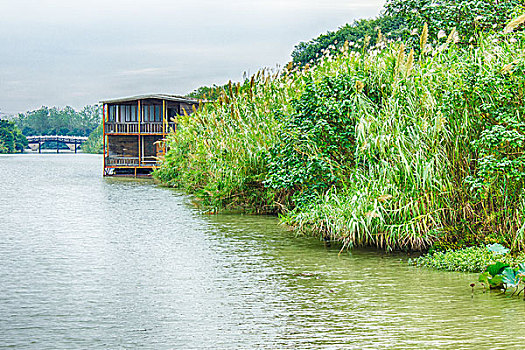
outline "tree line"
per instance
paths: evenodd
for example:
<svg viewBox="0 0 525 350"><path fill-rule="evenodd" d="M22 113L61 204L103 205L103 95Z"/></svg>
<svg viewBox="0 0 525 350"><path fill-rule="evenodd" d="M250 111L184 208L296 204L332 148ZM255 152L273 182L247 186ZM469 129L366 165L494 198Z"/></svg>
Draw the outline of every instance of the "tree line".
<svg viewBox="0 0 525 350"><path fill-rule="evenodd" d="M428 42L435 40L443 33L450 33L454 28L457 33L457 43L472 44L477 33L502 30L507 20L516 16L523 7L523 0L471 0L467 1L449 0L388 0L381 14L376 19L361 19L342 27L335 31L330 31L306 42L300 42L294 49L291 55L294 64L299 65L311 64L323 56L324 52L340 50L347 41L351 46L358 47L366 40L371 46L375 45L378 39L402 40L417 51L420 37L415 28L422 28L426 22L428 29Z"/></svg>
<svg viewBox="0 0 525 350"><path fill-rule="evenodd" d="M39 109L18 114L13 120L25 136L40 135L57 135L80 136L89 136L94 129L99 125L101 120L100 111L100 107L96 105L88 105L79 111L75 111L72 107L68 106L63 108L43 106Z"/></svg>

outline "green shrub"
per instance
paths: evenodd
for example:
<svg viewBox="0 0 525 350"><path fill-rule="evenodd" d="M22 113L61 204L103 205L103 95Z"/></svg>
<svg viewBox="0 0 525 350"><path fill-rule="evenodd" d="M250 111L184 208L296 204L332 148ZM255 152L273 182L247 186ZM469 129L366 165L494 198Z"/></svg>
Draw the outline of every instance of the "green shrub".
<svg viewBox="0 0 525 350"><path fill-rule="evenodd" d="M362 83L353 75L345 73L335 76L327 76L318 81L309 76L305 80L306 84L305 89L301 96L290 103L294 111L288 116L281 116L282 124L281 139L269 149L269 155L268 174L264 184L271 188L284 190L292 196L295 205L304 205L336 184L345 176L346 168L354 166L355 140L355 124L359 117L362 101L357 86Z"/></svg>
<svg viewBox="0 0 525 350"><path fill-rule="evenodd" d="M400 29L406 33L415 28L422 28L424 24L428 23L429 35L430 39L436 39L440 30L448 33L455 29L458 34L458 40L466 44L471 43L479 33L503 30L509 18L515 17L517 9L523 9L523 0L439 0L388 0L385 6L387 15L401 17L404 22Z"/></svg>

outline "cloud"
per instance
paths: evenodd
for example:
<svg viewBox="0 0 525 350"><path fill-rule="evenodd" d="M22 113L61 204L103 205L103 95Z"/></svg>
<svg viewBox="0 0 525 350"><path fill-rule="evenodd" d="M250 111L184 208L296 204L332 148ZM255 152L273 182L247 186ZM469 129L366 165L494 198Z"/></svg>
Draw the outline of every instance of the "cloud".
<svg viewBox="0 0 525 350"><path fill-rule="evenodd" d="M46 105L71 105L77 108L110 97L152 92L170 92L184 94L204 84L221 84L230 80L240 80L244 71L254 72L263 67L273 67L287 62L294 45L359 18L377 16L384 1L372 0L335 0L331 1L295 0L180 1L156 0L92 0L88 1L52 0L22 0L12 1L0 0L0 33L6 33L0 36L0 110L23 111Z"/></svg>

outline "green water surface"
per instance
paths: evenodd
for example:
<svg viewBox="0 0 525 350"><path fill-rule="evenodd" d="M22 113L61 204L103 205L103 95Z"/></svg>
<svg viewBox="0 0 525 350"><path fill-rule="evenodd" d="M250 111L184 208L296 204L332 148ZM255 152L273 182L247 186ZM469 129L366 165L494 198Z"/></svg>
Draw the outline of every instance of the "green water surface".
<svg viewBox="0 0 525 350"><path fill-rule="evenodd" d="M469 284L477 279L476 275L417 269L406 264L407 255L387 255L371 250L359 250L339 254L339 249L327 247L317 239L298 237L280 225L276 218L238 215L207 215L194 208L189 197L175 191L157 186L150 180L102 178L102 160L100 156L76 154L0 155L0 348L33 349L272 349L280 348L327 349L522 349L525 345L525 304L524 300L477 290L472 296Z"/></svg>

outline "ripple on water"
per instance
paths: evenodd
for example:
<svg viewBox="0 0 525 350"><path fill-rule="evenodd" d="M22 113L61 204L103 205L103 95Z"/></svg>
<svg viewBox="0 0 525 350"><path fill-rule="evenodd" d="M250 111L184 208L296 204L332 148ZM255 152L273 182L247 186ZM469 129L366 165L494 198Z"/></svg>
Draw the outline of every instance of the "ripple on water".
<svg viewBox="0 0 525 350"><path fill-rule="evenodd" d="M188 197L168 189L158 187L151 181L101 178L101 157L90 155L31 155L0 156L0 199L0 347L43 349L174 348L242 348L469 349L521 349L525 339L525 304L521 299L485 294L478 290L472 298L469 285L477 276L418 269L407 266L405 257L363 250L339 254L338 250L326 248L317 240L296 237L279 225L275 218L235 215L202 215L190 205Z"/></svg>

